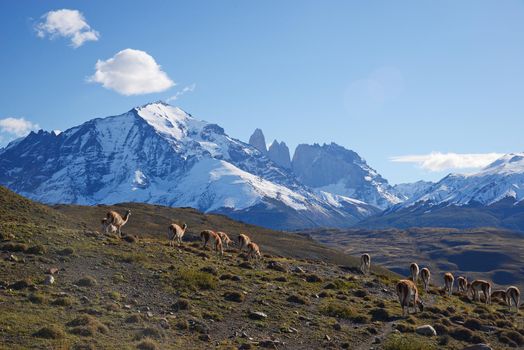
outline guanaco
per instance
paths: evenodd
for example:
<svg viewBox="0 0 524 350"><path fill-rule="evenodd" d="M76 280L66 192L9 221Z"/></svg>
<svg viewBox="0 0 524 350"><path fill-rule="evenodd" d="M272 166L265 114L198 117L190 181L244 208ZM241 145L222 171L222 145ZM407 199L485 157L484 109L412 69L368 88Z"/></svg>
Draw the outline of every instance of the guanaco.
<svg viewBox="0 0 524 350"><path fill-rule="evenodd" d="M247 244L248 254L248 259L254 258L255 259L260 259L261 257L261 253L259 247L256 243L252 242L251 242Z"/></svg>
<svg viewBox="0 0 524 350"><path fill-rule="evenodd" d="M399 301L402 308L402 312L403 316L407 316L409 313L409 309L410 303L412 300L414 308L417 313L417 306L422 312L424 308L423 302L419 299L418 290L414 282L410 280L404 279L398 282L396 286L396 290Z"/></svg>
<svg viewBox="0 0 524 350"><path fill-rule="evenodd" d="M205 230L201 232L201 238L203 242L203 248L205 248L210 240L213 239L213 248L215 251L221 255L223 255L223 248L222 241L219 235L213 231L209 230Z"/></svg>
<svg viewBox="0 0 524 350"><path fill-rule="evenodd" d="M229 249L229 244L232 244L233 242L225 232L219 232L221 231L217 232L226 248Z"/></svg>
<svg viewBox="0 0 524 350"><path fill-rule="evenodd" d="M106 220L107 226L105 227L109 228L111 224L112 225L115 226L120 236L122 235L121 230L121 229L128 221L131 214L131 210L127 210L123 218L118 212L114 211L108 211L108 212L106 216L107 222ZM107 230L106 228L106 232L107 234Z"/></svg>
<svg viewBox="0 0 524 350"><path fill-rule="evenodd" d="M491 304L491 283L487 281L483 280L474 280L472 283L468 284L468 290L467 294L472 296L474 301L480 301L480 294L481 290L484 295L486 304Z"/></svg>
<svg viewBox="0 0 524 350"><path fill-rule="evenodd" d="M418 280L419 272L419 266L415 263L411 263L410 268L411 277L412 281L416 284Z"/></svg>
<svg viewBox="0 0 524 350"><path fill-rule="evenodd" d="M427 267L421 269L420 273L423 283L425 292L428 292L430 281L431 276L429 268L425 268Z"/></svg>
<svg viewBox="0 0 524 350"><path fill-rule="evenodd" d="M187 224L184 223L182 226L172 223L168 228L168 236L169 244L170 246L174 246L175 240L177 243L179 247L182 243L182 239L187 228Z"/></svg>
<svg viewBox="0 0 524 350"><path fill-rule="evenodd" d="M452 294L452 290L454 282L454 278L453 274L447 272L444 274L445 290L450 297Z"/></svg>
<svg viewBox="0 0 524 350"><path fill-rule="evenodd" d="M248 245L251 241L251 239L245 234L240 234L238 237L239 251L242 252L243 248L248 246Z"/></svg>
<svg viewBox="0 0 524 350"><path fill-rule="evenodd" d="M369 254L365 253L366 254L362 254L361 257L360 269L363 274L369 274L370 270L370 263L371 259Z"/></svg>
<svg viewBox="0 0 524 350"><path fill-rule="evenodd" d="M467 291L467 287L468 283L467 278L463 276L459 276L457 279L457 291L460 292L465 292Z"/></svg>
<svg viewBox="0 0 524 350"><path fill-rule="evenodd" d="M512 306L514 304L517 314L519 310L520 298L520 290L515 286L511 286L507 288L506 293L506 301L511 312Z"/></svg>

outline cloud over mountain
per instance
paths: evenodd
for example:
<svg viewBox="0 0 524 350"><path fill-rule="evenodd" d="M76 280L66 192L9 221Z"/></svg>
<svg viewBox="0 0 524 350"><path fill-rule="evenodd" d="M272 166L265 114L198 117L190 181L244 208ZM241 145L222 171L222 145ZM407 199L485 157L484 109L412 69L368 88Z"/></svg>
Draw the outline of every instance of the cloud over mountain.
<svg viewBox="0 0 524 350"><path fill-rule="evenodd" d="M113 90L123 95L137 95L164 91L175 85L175 84L161 68L157 63L153 57L144 51L127 48L119 52L112 57L106 60L98 60L95 67L95 74L88 78L88 82L94 82L99 83L107 89Z"/></svg>
<svg viewBox="0 0 524 350"><path fill-rule="evenodd" d="M47 36L51 38L62 37L69 38L71 41L71 46L77 48L83 45L87 41L97 41L100 35L96 30L92 29L85 19L82 13L77 10L63 9L54 11L50 11L42 16L43 21L37 24L35 27L38 37L43 38Z"/></svg>
<svg viewBox="0 0 524 350"><path fill-rule="evenodd" d="M423 155L408 155L391 157L390 160L394 162L409 163L414 163L426 170L435 172L440 171L458 169L462 169L483 168L502 156L504 154L496 153L466 154L433 152L432 153Z"/></svg>

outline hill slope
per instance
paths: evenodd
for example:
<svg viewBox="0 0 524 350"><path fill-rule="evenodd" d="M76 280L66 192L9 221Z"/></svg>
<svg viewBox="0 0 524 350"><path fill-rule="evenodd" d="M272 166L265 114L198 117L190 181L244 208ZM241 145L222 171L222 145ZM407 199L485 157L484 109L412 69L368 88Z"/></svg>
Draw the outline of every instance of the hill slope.
<svg viewBox="0 0 524 350"><path fill-rule="evenodd" d="M397 278L378 267L370 277L355 273L354 260L292 234L288 240L280 233L239 224L223 217L203 215L191 209L172 209L155 206L129 204L133 213L126 234L139 233L139 239L128 237L124 240L91 231L107 208L101 207L60 206L54 209L49 208L49 223L32 221L31 210L17 222L5 225L4 218L16 216L19 196L2 196L0 206L14 209L0 212L0 229L7 240L1 243L0 278L0 348L13 349L45 348L60 349L231 349L273 348L306 349L327 347L357 349L381 348L400 349L408 342L412 349L461 348L470 343L488 341L498 349L522 341L523 320L499 304L486 307L465 302L459 297L441 297L436 289L421 296L428 306L426 312L400 319L400 309L393 290ZM161 236L166 219L183 219L196 228L216 225L225 231L246 230L260 243L263 252L271 252L259 263L248 262L233 249L227 251L223 259L191 240L194 230L181 248L169 247ZM413 333L414 326L432 323L442 336L430 338ZM53 285L44 284L49 268L58 268ZM77 222L73 228L64 227L54 219L67 217ZM468 330L464 325L490 326L491 332ZM316 256L322 258L331 256L344 266L310 258ZM394 332L394 327L402 333L402 338ZM35 204L34 210L45 208ZM294 258L294 253L305 258ZM25 201L26 208L33 203Z"/></svg>

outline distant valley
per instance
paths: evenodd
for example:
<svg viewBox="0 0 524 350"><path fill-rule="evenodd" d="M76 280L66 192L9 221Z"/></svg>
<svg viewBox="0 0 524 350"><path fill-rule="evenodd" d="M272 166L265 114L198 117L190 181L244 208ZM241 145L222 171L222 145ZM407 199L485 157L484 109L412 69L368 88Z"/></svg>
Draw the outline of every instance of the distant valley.
<svg viewBox="0 0 524 350"><path fill-rule="evenodd" d="M339 248L351 255L358 255L366 252L370 253L374 262L405 276L409 275L409 266L411 262L416 262L420 265L429 267L433 275L433 283L438 286L443 286L442 276L444 272L453 272L456 276L463 275L470 279L481 278L488 279L501 286L513 284L524 288L524 235L498 229L472 229L466 230L435 228L411 228L406 229L371 230L367 229L326 229L306 231L305 234L324 244Z"/></svg>

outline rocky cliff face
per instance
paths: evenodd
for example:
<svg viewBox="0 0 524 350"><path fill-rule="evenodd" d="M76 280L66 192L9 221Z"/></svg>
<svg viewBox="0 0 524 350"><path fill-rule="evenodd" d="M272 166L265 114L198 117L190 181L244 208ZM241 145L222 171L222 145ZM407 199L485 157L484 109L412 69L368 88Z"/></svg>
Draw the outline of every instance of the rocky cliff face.
<svg viewBox="0 0 524 350"><path fill-rule="evenodd" d="M321 145L317 144L310 145L304 144L299 145L295 151L292 162L293 171L301 183L319 190L349 197L368 203L382 209L401 202L402 200L386 180L373 169L355 152L333 143Z"/></svg>
<svg viewBox="0 0 524 350"><path fill-rule="evenodd" d="M274 162L280 166L287 169L291 169L291 162L289 149L283 141L279 143L276 139L270 146L268 152L268 157Z"/></svg>
<svg viewBox="0 0 524 350"><path fill-rule="evenodd" d="M263 133L261 129L257 128L251 136L249 140L249 144L251 145L261 152L262 154L267 155L267 150L266 141Z"/></svg>

